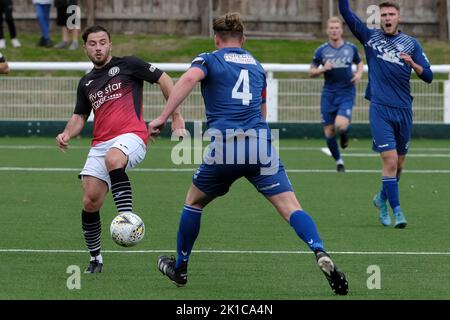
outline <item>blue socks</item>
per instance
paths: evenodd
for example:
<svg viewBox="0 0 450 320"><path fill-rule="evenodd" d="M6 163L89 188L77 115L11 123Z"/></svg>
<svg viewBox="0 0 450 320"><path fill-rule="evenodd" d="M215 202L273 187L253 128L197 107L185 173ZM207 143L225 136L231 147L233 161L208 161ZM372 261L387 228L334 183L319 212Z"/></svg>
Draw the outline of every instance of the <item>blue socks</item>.
<svg viewBox="0 0 450 320"><path fill-rule="evenodd" d="M389 200L390 205L394 212L395 213L400 210L399 191L398 185L398 181L397 177L383 177L382 182L382 184L381 199L385 201L386 199Z"/></svg>
<svg viewBox="0 0 450 320"><path fill-rule="evenodd" d="M326 138L326 142L329 149L334 159L337 161L341 159L341 155L339 149L337 141L336 136L331 138Z"/></svg>
<svg viewBox="0 0 450 320"><path fill-rule="evenodd" d="M188 262L194 244L199 233L202 213L202 209L194 208L187 205L184 205L177 236L177 251L176 268L180 267L182 263ZM299 237L309 246L312 251L325 251L324 247L316 226L312 218L305 212L300 210L293 213L290 218L290 224L296 232Z"/></svg>
<svg viewBox="0 0 450 320"><path fill-rule="evenodd" d="M191 253L195 241L199 233L201 220L202 210L197 208L191 207L185 204L182 213L177 236L177 250L176 269L183 263L187 262Z"/></svg>
<svg viewBox="0 0 450 320"><path fill-rule="evenodd" d="M389 199L388 198L385 187L384 188L384 184L383 182L380 194L380 199L384 202L385 202Z"/></svg>
<svg viewBox="0 0 450 320"><path fill-rule="evenodd" d="M342 135L348 135L351 130L352 126L352 124L350 123L346 130L342 131L339 131L339 134Z"/></svg>
<svg viewBox="0 0 450 320"><path fill-rule="evenodd" d="M299 210L293 213L290 218L290 224L294 229L299 237L309 246L311 250L315 252L318 251L325 251L322 240L321 240L316 226L312 218L304 211Z"/></svg>

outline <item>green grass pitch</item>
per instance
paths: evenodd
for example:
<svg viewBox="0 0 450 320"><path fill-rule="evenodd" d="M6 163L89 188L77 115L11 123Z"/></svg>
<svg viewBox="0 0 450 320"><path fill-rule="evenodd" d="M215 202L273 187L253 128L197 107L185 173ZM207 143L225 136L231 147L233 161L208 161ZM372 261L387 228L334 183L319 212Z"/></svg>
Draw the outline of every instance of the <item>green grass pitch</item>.
<svg viewBox="0 0 450 320"><path fill-rule="evenodd" d="M53 138L0 138L0 188L1 192L0 255L0 299L94 299L221 300L382 299L450 299L450 256L448 228L450 221L448 208L450 189L450 143L446 141L414 140L400 187L401 202L409 223L405 231L382 227L377 221L377 212L370 201L381 185L380 160L370 149L370 141L352 141L349 150L344 152L348 173L336 174L333 160L319 150L325 145L322 140L284 140L280 142L281 158L304 209L312 215L316 222L327 249L347 275L350 288L348 297L334 296L306 246L298 238L290 226L282 220L268 202L244 178L235 183L227 196L218 199L205 209L200 234L191 257L188 286L178 289L158 272L156 264L159 254L175 254L176 236L182 206L196 164L174 166L170 160L171 148L177 143L162 139L150 146L145 161L129 173L133 185L135 210L146 223L146 236L142 242L131 248L122 248L113 243L109 236L109 225L115 213L113 202L109 194L102 210L102 237L104 264L103 274L81 276L80 289L68 290L68 266L77 266L83 271L88 259L81 231L81 184L77 178L78 170L83 166L89 147L89 139L75 139L69 152L60 153ZM370 266L379 266L381 289L369 289L367 283L372 274L367 272Z"/></svg>

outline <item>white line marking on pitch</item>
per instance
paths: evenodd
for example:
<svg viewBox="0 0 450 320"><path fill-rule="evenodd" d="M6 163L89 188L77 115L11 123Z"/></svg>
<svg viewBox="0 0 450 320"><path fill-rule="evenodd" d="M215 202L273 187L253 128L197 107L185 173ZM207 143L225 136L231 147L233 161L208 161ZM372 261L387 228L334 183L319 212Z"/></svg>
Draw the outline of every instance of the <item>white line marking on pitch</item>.
<svg viewBox="0 0 450 320"><path fill-rule="evenodd" d="M312 251L274 251L266 250L268 251L260 250L216 250L208 249L206 250L193 250L194 253L230 254L312 254ZM395 252L369 251L365 252L353 251L329 251L330 254L353 255L418 255L416 256L430 255L445 256L450 255L450 252ZM54 253L58 254L63 253L82 253L84 254L89 253L85 250L67 250L63 249L59 250L55 249L0 249L0 253ZM173 250L106 250L102 250L103 253L118 253L127 254L150 253L160 253L177 252Z"/></svg>
<svg viewBox="0 0 450 320"><path fill-rule="evenodd" d="M414 153L410 153L406 156L409 158L450 158L450 154L436 154L430 153L426 154ZM351 157L362 157L360 158L366 157L370 158L374 157L378 158L380 155L377 153L344 153L343 152L342 157L346 158ZM329 149L330 148L321 148L320 151L326 155L330 157L333 155Z"/></svg>
<svg viewBox="0 0 450 320"><path fill-rule="evenodd" d="M0 167L0 171L29 172L80 172L82 168L38 168L16 167ZM130 169L130 171L139 172L170 172L174 173L185 172L195 172L197 169L197 167L193 168L138 168ZM336 170L318 169L287 169L286 172L291 173L336 173ZM403 173L418 174L450 174L450 169L448 170L404 170ZM359 170L346 170L347 173L359 174L366 173L380 173L380 170L376 169L363 169Z"/></svg>
<svg viewBox="0 0 450 320"><path fill-rule="evenodd" d="M450 154L418 154L410 153L406 156L409 158L450 158ZM380 157L380 155L376 153L346 153L341 155L344 157L376 157Z"/></svg>
<svg viewBox="0 0 450 320"><path fill-rule="evenodd" d="M320 151L326 155L331 157L332 155L331 150L330 152L329 148L323 148L319 149L322 150Z"/></svg>
<svg viewBox="0 0 450 320"><path fill-rule="evenodd" d="M56 143L54 146L50 145L0 145L0 149L15 149L19 150L36 149L53 149L57 150ZM316 151L322 147L312 147L290 146L280 146L279 150L288 151ZM450 152L450 147L448 148L412 148L411 152ZM150 149L172 149L174 146L164 146L152 145ZM366 148L362 148L352 147L351 150L354 151L366 151L370 150L370 147ZM75 149L88 149L91 147L88 145L84 146L70 146L70 148ZM323 149L327 149L329 148L321 148Z"/></svg>

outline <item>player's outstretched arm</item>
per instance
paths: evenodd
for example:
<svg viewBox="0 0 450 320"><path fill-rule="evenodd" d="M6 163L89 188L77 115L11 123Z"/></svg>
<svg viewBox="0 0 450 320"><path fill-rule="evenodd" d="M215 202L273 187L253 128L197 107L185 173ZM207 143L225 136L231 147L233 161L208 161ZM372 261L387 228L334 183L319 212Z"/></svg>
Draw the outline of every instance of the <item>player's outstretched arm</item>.
<svg viewBox="0 0 450 320"><path fill-rule="evenodd" d="M350 9L349 0L339 0L339 11L347 25L355 36L361 43L365 44L368 40L372 31L368 28L366 24L360 20L356 14Z"/></svg>
<svg viewBox="0 0 450 320"><path fill-rule="evenodd" d="M87 115L77 114L73 114L71 118L68 122L63 132L57 135L56 140L59 148L64 152L69 146L69 140L74 137L78 135L82 130L85 124L87 119Z"/></svg>
<svg viewBox="0 0 450 320"><path fill-rule="evenodd" d="M171 130L173 135L180 138L187 136L187 133L185 127L185 122L183 117L179 109L181 108L177 108L172 114L172 119Z"/></svg>
<svg viewBox="0 0 450 320"><path fill-rule="evenodd" d="M163 94L166 100L167 101L173 89L174 85L172 78L166 73L164 71L160 77L158 81L161 91Z"/></svg>
<svg viewBox="0 0 450 320"><path fill-rule="evenodd" d="M205 76L204 72L199 68L193 68L189 69L186 73L184 73L175 85L169 97L165 107L161 114L157 118L150 122L149 127L150 138L159 134L160 130L165 124L170 115L176 110L190 93L198 82L202 80Z"/></svg>
<svg viewBox="0 0 450 320"><path fill-rule="evenodd" d="M185 122L183 118L179 107L174 110L175 111L171 114L172 120L172 132L177 136L182 137L186 135L185 128ZM167 101L171 94L174 86L172 78L165 73L163 73L158 81L162 92Z"/></svg>
<svg viewBox="0 0 450 320"><path fill-rule="evenodd" d="M182 137L186 135L185 130L185 123L183 118L179 107L174 110L175 111L171 114L172 120L172 132L177 136ZM159 79L158 83L164 96L167 101L171 95L174 85L172 78L165 73L163 73Z"/></svg>

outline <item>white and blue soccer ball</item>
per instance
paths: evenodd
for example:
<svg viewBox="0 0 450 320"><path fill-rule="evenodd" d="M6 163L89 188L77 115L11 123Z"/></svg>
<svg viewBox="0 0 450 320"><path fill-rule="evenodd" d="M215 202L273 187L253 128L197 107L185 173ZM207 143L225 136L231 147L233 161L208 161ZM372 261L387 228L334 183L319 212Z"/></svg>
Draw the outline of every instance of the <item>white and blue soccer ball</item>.
<svg viewBox="0 0 450 320"><path fill-rule="evenodd" d="M143 239L145 232L145 226L143 221L137 214L129 212L118 214L113 220L110 227L111 236L114 242L121 246L125 247L129 247L133 246L137 244Z"/></svg>

